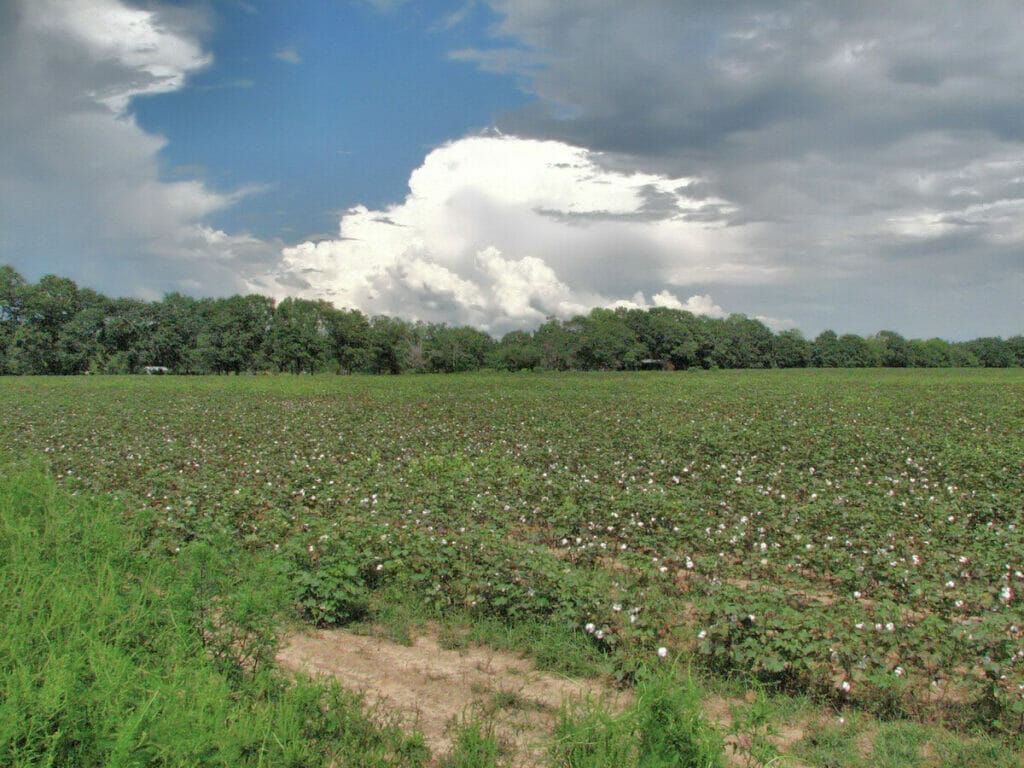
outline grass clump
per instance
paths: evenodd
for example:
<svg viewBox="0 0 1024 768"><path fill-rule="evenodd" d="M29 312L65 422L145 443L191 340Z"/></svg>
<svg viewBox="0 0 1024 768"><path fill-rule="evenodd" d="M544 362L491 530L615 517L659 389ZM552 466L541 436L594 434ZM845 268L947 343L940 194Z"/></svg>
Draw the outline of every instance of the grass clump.
<svg viewBox="0 0 1024 768"><path fill-rule="evenodd" d="M970 736L951 733L922 724L903 720L881 722L863 715L849 713L840 721L817 723L796 747L795 755L813 765L828 768L1020 768L1020 759L1011 749L985 734Z"/></svg>
<svg viewBox="0 0 1024 768"><path fill-rule="evenodd" d="M487 725L478 721L461 723L455 736L453 750L440 761L441 768L498 768L500 761L501 747L498 740Z"/></svg>
<svg viewBox="0 0 1024 768"><path fill-rule="evenodd" d="M284 682L266 662L273 654L273 634L266 628L277 607L278 594L268 566L238 563L203 546L172 559L146 555L110 499L73 497L59 492L41 469L0 467L0 753L0 766L322 766L422 766L429 756L421 738L406 738L398 729L368 720L357 697L338 688L302 680Z"/></svg>
<svg viewBox="0 0 1024 768"><path fill-rule="evenodd" d="M616 714L593 702L563 710L552 751L552 765L568 768L601 768L612 765L624 768L722 768L725 764L722 738L715 728L702 716L700 691L689 678L683 678L672 668L665 670L642 670L638 682L635 702L624 712Z"/></svg>

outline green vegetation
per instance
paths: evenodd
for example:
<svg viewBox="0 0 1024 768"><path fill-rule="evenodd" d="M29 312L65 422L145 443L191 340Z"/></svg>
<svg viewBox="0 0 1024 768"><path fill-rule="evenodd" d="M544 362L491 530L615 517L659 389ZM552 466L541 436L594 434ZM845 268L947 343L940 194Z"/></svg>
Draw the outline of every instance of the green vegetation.
<svg viewBox="0 0 1024 768"><path fill-rule="evenodd" d="M349 766L422 766L428 755L421 742L393 727L370 723L355 695L323 684L280 680L266 664L275 635L262 631L277 611L271 571L250 566L244 572L259 583L239 583L240 573L205 548L177 561L148 557L120 518L120 510L100 501L73 499L55 490L53 482L37 469L7 470L0 488L0 611L3 618L0 652L0 764L6 766L319 766L341 756ZM198 604L218 606L215 617L197 610Z"/></svg>
<svg viewBox="0 0 1024 768"><path fill-rule="evenodd" d="M1024 533L1019 514L1024 491L1024 375L1019 371L807 371L672 374L504 374L408 377L14 378L0 380L0 443L16 455L45 454L59 486L84 500L50 507L49 518L100 519L87 533L118 545L113 561L52 556L42 565L20 560L26 544L5 543L4 666L56 646L24 639L52 635L63 627L52 611L20 609L31 583L76 589L67 614L80 623L118 603L126 638L141 641L164 671L114 678L125 697L107 705L109 690L73 684L87 699L76 730L54 719L62 693L2 721L42 723L29 742L40 760L54 734L110 730L136 717L152 741L164 691L181 690L165 631L188 642L191 681L198 666L213 681L172 717L210 717L181 729L196 741L217 718L259 745L292 695L316 704L323 690L277 683L266 652L291 610L320 625L368 620L389 625L395 637L427 620L443 622L442 638L450 647L477 640L526 649L545 666L578 672L604 670L639 692L630 714L576 712L565 718L556 764L579 765L608 749L639 765L672 764L665 744L644 741L637 734L705 734L689 698L658 706L658 676L677 658L705 681L737 680L767 695L733 714L750 766L773 761L772 723L786 709L777 697L798 695L833 713L796 745L797 756L813 765L1012 765L1024 731ZM423 759L394 732L353 727L399 766ZM105 680L82 666L101 651L75 644L61 662L35 662L35 668L69 669L63 680ZM469 723L461 741L468 754L491 754L486 725ZM320 757L337 747L294 734L282 744ZM114 493L122 506L102 521L96 499ZM44 576L64 562L95 575ZM3 686L21 696L46 688L38 682ZM214 755L237 749L213 734ZM73 636L110 632L107 621ZM102 534L116 518L128 533ZM24 499L40 481L19 481ZM24 531L56 526L36 519ZM29 708L10 695L2 706ZM664 695L691 695L671 684Z"/></svg>
<svg viewBox="0 0 1024 768"><path fill-rule="evenodd" d="M500 764L500 746L496 738L479 722L471 722L463 725L457 734L455 748L452 754L445 757L441 762L441 768L497 768Z"/></svg>
<svg viewBox="0 0 1024 768"><path fill-rule="evenodd" d="M680 680L675 670L657 671L646 669L638 680L635 703L624 712L613 715L601 706L590 703L563 711L552 752L554 765L569 768L604 768L609 765L627 768L673 768L678 765L696 768L720 768L725 765L722 738L700 713L700 693L690 680Z"/></svg>
<svg viewBox="0 0 1024 768"><path fill-rule="evenodd" d="M966 740L936 731L920 724L901 721L876 724L866 718L853 715L844 722L816 726L796 750L800 759L811 765L848 768L1017 768L1021 765L1020 758L991 740L978 739Z"/></svg>
<svg viewBox="0 0 1024 768"><path fill-rule="evenodd" d="M172 293L159 302L109 298L57 276L46 275L33 285L9 266L0 266L0 374L138 374L147 369L179 374L262 372L353 372L389 374L408 372L466 372L487 368L499 370L610 370L715 368L1024 367L1024 336L984 338L953 344L940 339L908 340L891 330L868 337L824 331L811 342L795 329L774 334L761 321L737 314L720 320L662 307L646 310L597 308L564 322L552 317L532 332L513 330L498 341L476 328L407 322L384 316L369 318L357 310L340 310L327 302L287 298L276 304L271 298L255 295L203 300Z"/></svg>

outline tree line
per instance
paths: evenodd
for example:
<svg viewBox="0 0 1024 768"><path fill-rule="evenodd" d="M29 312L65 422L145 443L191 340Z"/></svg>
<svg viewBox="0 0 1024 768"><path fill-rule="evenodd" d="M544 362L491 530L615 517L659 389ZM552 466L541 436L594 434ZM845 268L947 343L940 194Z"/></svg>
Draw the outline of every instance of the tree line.
<svg viewBox="0 0 1024 768"><path fill-rule="evenodd" d="M550 318L533 331L515 330L497 339L473 327L408 321L386 316L369 317L355 309L339 309L325 301L287 298L279 302L259 294L212 299L172 293L157 301L107 297L66 278L48 274L32 284L10 266L0 266L0 374L129 374L155 367L179 374L283 372L298 373L334 372L347 373L463 372L487 368L505 370L596 370L836 367L1024 367L1024 336L980 338L965 342L907 339L892 330L865 337L826 330L810 341L796 329L774 333L761 321L737 314L719 320L661 306L649 309L597 308L566 321Z"/></svg>

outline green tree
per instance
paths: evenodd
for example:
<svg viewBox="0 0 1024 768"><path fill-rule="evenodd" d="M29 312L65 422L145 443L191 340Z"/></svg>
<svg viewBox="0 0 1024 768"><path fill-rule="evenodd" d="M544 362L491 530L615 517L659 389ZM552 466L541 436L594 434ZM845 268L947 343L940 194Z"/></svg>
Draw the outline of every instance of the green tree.
<svg viewBox="0 0 1024 768"><path fill-rule="evenodd" d="M40 375L53 373L54 361L54 347L53 338L37 323L22 323L15 328L9 344L5 367L9 373L20 375Z"/></svg>
<svg viewBox="0 0 1024 768"><path fill-rule="evenodd" d="M24 320L25 312L24 308L26 287L26 280L12 267L4 264L0 269L0 374L13 373L8 362L8 356L16 332L19 326Z"/></svg>
<svg viewBox="0 0 1024 768"><path fill-rule="evenodd" d="M978 367L982 364L973 351L969 343L960 342L949 345L949 358L951 367L964 368Z"/></svg>
<svg viewBox="0 0 1024 768"><path fill-rule="evenodd" d="M540 357L540 367L547 370L568 370L576 366L576 335L556 318L550 317L533 333L533 341L538 350Z"/></svg>
<svg viewBox="0 0 1024 768"><path fill-rule="evenodd" d="M326 319L331 353L337 362L341 372L366 371L372 369L373 357L370 322L364 314L357 310L334 310L328 313Z"/></svg>
<svg viewBox="0 0 1024 768"><path fill-rule="evenodd" d="M837 342L839 361L839 367L848 368L873 367L879 365L876 351L867 340L857 334L842 334Z"/></svg>
<svg viewBox="0 0 1024 768"><path fill-rule="evenodd" d="M912 340L908 342L908 365L912 367L923 367L928 368L949 367L951 364L949 343L941 339L933 338L928 340Z"/></svg>
<svg viewBox="0 0 1024 768"><path fill-rule="evenodd" d="M1005 343L1014 356L1016 366L1024 367L1024 335L1016 335L1007 339Z"/></svg>
<svg viewBox="0 0 1024 768"><path fill-rule="evenodd" d="M701 339L703 335L699 324L691 313L685 311L663 307L655 307L646 311L640 310L630 310L625 313L625 319L639 342L647 351L651 358L668 362L676 369L685 369L700 364Z"/></svg>
<svg viewBox="0 0 1024 768"><path fill-rule="evenodd" d="M470 327L459 327L451 328L443 324L432 324L423 329L422 352L428 370L451 373L477 370L483 366L487 354L493 345L493 340L486 334Z"/></svg>
<svg viewBox="0 0 1024 768"><path fill-rule="evenodd" d="M257 370L261 365L264 346L274 315L274 303L272 299L258 295L236 296L213 301L203 317L195 348L196 359L204 371L218 373L240 373L245 370Z"/></svg>
<svg viewBox="0 0 1024 768"><path fill-rule="evenodd" d="M81 289L78 296L78 311L69 321L62 324L57 336L55 353L60 372L66 374L80 374L88 371L102 369L106 356L101 337L105 318L110 302L103 296L89 289Z"/></svg>
<svg viewBox="0 0 1024 768"><path fill-rule="evenodd" d="M403 321L385 316L374 316L370 324L370 357L371 373L400 374L408 365L411 341L413 336L411 325Z"/></svg>
<svg viewBox="0 0 1024 768"><path fill-rule="evenodd" d="M530 333L520 330L516 330L508 333L493 347L487 358L487 364L491 367L498 369L511 371L532 370L539 366L541 358L540 351Z"/></svg>
<svg viewBox="0 0 1024 768"><path fill-rule="evenodd" d="M328 331L325 318L330 307L327 303L289 297L281 301L275 310L266 341L268 358L281 370L294 373L315 372L321 369L326 362L328 351Z"/></svg>
<svg viewBox="0 0 1024 768"><path fill-rule="evenodd" d="M166 365L164 361L148 359L147 352L152 336L158 329L159 325L157 308L153 304L133 299L120 298L109 301L105 314L100 339L106 358L117 361L112 367L108 367L106 372L117 373L129 373L138 372L143 365Z"/></svg>
<svg viewBox="0 0 1024 768"><path fill-rule="evenodd" d="M61 326L68 321L77 313L79 306L78 286L72 280L48 274L41 278L34 288L27 292L26 311L28 320L37 324L54 339Z"/></svg>
<svg viewBox="0 0 1024 768"><path fill-rule="evenodd" d="M1012 347L999 337L984 337L967 342L966 347L975 357L982 367L993 368L1001 368L1010 367L1016 364L1016 359Z"/></svg>
<svg viewBox="0 0 1024 768"><path fill-rule="evenodd" d="M906 367L910 365L910 348L906 339L901 335L893 331L884 330L877 333L872 340L875 346L878 364L885 367Z"/></svg>
<svg viewBox="0 0 1024 768"><path fill-rule="evenodd" d="M152 306L149 314L153 324L149 333L140 333L141 357L146 365L164 366L176 373L198 373L194 353L198 346L198 338L210 301L197 299L177 293L166 294L162 301Z"/></svg>
<svg viewBox="0 0 1024 768"><path fill-rule="evenodd" d="M639 340L626 320L625 311L595 308L586 316L576 316L567 325L568 329L575 334L575 354L578 364L585 369L596 370L614 370L637 367L640 360L648 356L649 352Z"/></svg>
<svg viewBox="0 0 1024 768"><path fill-rule="evenodd" d="M9 373L34 374L61 374L77 372L77 358L70 354L75 351L71 343L59 344L62 335L67 336L65 329L78 313L80 304L78 287L72 280L47 274L35 285L26 282L22 276L10 266L0 267L0 370Z"/></svg>
<svg viewBox="0 0 1024 768"><path fill-rule="evenodd" d="M7 321L0 321L0 375L4 375L15 372L10 369L8 358L14 335L17 328L15 323Z"/></svg>
<svg viewBox="0 0 1024 768"><path fill-rule="evenodd" d="M773 353L773 336L769 328L762 322L741 314L731 314L721 325L725 347L722 351L716 350L716 357L720 357L718 363L721 368L771 368L774 362Z"/></svg>
<svg viewBox="0 0 1024 768"><path fill-rule="evenodd" d="M802 333L796 329L791 329L780 332L772 339L772 355L776 365L780 368L800 368L807 367L811 361L813 349L812 343L805 339Z"/></svg>
<svg viewBox="0 0 1024 768"><path fill-rule="evenodd" d="M23 276L12 267L8 265L1 265L0 270L0 323L9 321L17 323L25 320L25 305L28 286Z"/></svg>
<svg viewBox="0 0 1024 768"><path fill-rule="evenodd" d="M829 329L821 332L814 340L811 357L811 363L814 367L823 368L834 368L840 366L840 354L837 334Z"/></svg>

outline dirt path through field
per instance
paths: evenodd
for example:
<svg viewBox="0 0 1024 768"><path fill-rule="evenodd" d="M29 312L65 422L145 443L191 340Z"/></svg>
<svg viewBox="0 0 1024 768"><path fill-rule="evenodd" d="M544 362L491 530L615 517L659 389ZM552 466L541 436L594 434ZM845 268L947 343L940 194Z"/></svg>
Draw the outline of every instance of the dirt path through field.
<svg viewBox="0 0 1024 768"><path fill-rule="evenodd" d="M289 668L315 675L332 675L348 688L363 693L368 703L401 716L409 725L421 731L434 755L444 755L452 748L453 724L469 718L485 718L494 723L495 733L516 767L543 765L545 750L563 701L586 698L604 699L616 706L625 706L626 697L594 681L581 681L537 671L532 663L518 655L478 646L451 651L440 646L435 635L420 636L409 647L378 637L357 635L341 630L325 630L290 636L278 654L278 661Z"/></svg>
<svg viewBox="0 0 1024 768"><path fill-rule="evenodd" d="M563 702L585 699L602 700L618 711L630 704L630 695L591 680L579 680L538 671L532 662L520 655L482 646L471 646L455 650L441 647L434 632L417 637L409 647L378 636L359 635L343 630L322 630L289 636L276 657L280 664L297 672L332 676L348 689L363 693L367 704L399 717L403 726L421 731L435 758L450 752L459 722L473 719L490 723L512 766L523 768L546 765L545 752ZM745 704L745 699L707 696L702 703L704 715L725 731L732 720L731 708ZM786 754L805 736L807 723L782 723L770 740ZM748 766L746 737L727 737L727 763L731 766ZM805 763L791 759L787 764L797 768Z"/></svg>

